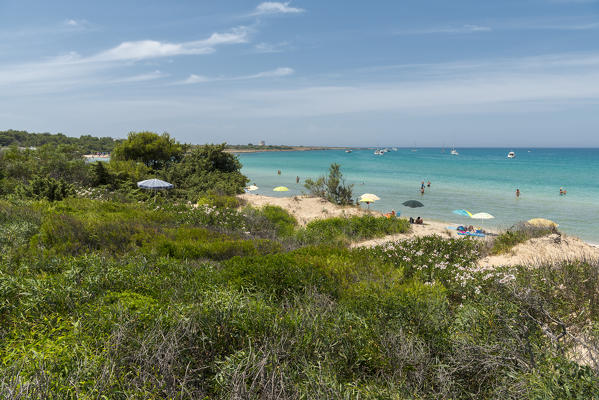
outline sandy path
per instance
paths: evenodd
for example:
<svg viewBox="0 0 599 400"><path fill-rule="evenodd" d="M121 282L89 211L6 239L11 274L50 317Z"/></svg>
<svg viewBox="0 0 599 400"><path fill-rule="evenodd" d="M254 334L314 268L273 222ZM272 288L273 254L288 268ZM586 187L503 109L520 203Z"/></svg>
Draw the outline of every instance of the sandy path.
<svg viewBox="0 0 599 400"><path fill-rule="evenodd" d="M367 210L354 206L338 206L320 198L304 196L284 197L280 198L251 194L243 194L238 196L245 201L249 205L259 208L265 205L273 205L281 207L286 210L297 219L298 223L302 226L313 220L335 217L348 217L358 215L358 216L370 214L381 216L380 212Z"/></svg>

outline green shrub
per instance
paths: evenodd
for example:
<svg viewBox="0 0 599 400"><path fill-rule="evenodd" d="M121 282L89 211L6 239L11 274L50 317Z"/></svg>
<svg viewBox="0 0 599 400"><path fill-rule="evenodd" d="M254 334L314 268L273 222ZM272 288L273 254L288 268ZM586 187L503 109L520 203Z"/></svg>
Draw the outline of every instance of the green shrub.
<svg viewBox="0 0 599 400"><path fill-rule="evenodd" d="M315 196L321 197L335 204L342 205L351 205L353 202L353 185L346 185L341 172L339 164L334 163L330 165L328 177L323 176L314 181L311 179L307 179L304 186L308 189L311 194Z"/></svg>
<svg viewBox="0 0 599 400"><path fill-rule="evenodd" d="M242 205L242 201L238 198L234 196L219 195L214 193L208 193L200 196L197 202L197 205L204 206L212 206L221 209L236 209Z"/></svg>
<svg viewBox="0 0 599 400"><path fill-rule="evenodd" d="M310 244L327 243L333 243L342 245L346 245L353 241L363 240L398 233L403 233L408 232L410 228L408 221L404 219L379 217L367 215L365 216L355 216L348 218L332 218L317 220L308 223L306 227L298 233L298 238L301 242Z"/></svg>
<svg viewBox="0 0 599 400"><path fill-rule="evenodd" d="M25 186L21 186L18 192L22 197L35 199L38 200L59 201L75 195L75 191L73 185L66 182L64 179L60 178L58 180L51 177L46 177L36 176Z"/></svg>
<svg viewBox="0 0 599 400"><path fill-rule="evenodd" d="M188 241L176 241L165 239L150 243L147 247L151 248L150 252L154 253L160 256L167 256L182 259L199 259L206 258L214 260L224 260L238 256L242 257L273 253L281 250L280 244L267 240L224 240L204 242Z"/></svg>

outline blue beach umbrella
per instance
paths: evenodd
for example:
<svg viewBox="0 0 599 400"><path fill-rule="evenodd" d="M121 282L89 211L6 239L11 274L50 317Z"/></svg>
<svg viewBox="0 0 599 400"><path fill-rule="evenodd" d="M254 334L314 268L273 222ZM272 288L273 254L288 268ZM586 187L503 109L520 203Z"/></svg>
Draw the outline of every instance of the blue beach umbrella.
<svg viewBox="0 0 599 400"><path fill-rule="evenodd" d="M170 189L174 188L172 184L158 179L150 179L138 182L137 181L137 186L144 189L155 190L159 190Z"/></svg>
<svg viewBox="0 0 599 400"><path fill-rule="evenodd" d="M467 217L471 217L472 215L472 213L467 210L463 209L461 209L457 210L451 211L455 214Z"/></svg>

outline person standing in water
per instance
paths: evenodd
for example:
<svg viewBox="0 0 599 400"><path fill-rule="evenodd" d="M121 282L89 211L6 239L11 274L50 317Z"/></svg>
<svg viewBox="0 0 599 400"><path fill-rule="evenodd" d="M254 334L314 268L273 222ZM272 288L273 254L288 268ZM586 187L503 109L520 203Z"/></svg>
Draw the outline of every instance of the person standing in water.
<svg viewBox="0 0 599 400"><path fill-rule="evenodd" d="M518 199L520 195L520 191L517 187L516 192L516 196Z"/></svg>
<svg viewBox="0 0 599 400"><path fill-rule="evenodd" d="M429 187L430 189L431 184L430 179L427 183L427 187Z"/></svg>
<svg viewBox="0 0 599 400"><path fill-rule="evenodd" d="M296 176L296 184L298 184L300 180L299 176Z"/></svg>
<svg viewBox="0 0 599 400"><path fill-rule="evenodd" d="M277 173L279 175L281 175L281 170L278 170Z"/></svg>

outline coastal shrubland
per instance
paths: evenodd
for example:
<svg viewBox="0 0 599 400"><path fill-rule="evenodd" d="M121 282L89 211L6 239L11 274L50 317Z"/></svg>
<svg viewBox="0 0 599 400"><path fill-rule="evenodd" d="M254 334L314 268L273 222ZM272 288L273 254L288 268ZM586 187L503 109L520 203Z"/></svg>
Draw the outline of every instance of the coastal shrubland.
<svg viewBox="0 0 599 400"><path fill-rule="evenodd" d="M228 194L239 188L238 165L217 146L209 146L190 157L182 171L175 171L189 153L167 166L130 160L83 166L99 184L91 189L75 179L80 164L60 164L67 173L55 177L75 186L76 192L61 199L19 194L11 189L34 179L33 153L16 149L6 153L32 168L19 176L5 173L17 165L10 159L0 159L4 183L0 209L0 399L93 398L124 399L256 399L337 398L396 399L471 398L599 399L599 262L592 260L485 268L476 261L489 250L472 238L415 237L370 248L350 248L349 243L409 230L406 220L372 216L324 219L300 226L293 216L278 207L251 208ZM177 172L181 192L149 195L132 187L133 179ZM194 175L211 174L225 180L223 193L201 189Z"/></svg>

